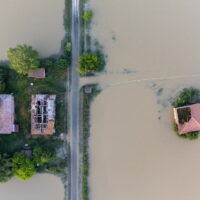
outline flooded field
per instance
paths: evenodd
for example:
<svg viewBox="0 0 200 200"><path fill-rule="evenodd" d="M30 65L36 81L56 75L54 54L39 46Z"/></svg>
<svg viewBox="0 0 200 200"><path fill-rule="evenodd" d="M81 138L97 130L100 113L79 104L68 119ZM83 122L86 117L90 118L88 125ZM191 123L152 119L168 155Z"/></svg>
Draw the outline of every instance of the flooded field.
<svg viewBox="0 0 200 200"><path fill-rule="evenodd" d="M61 181L58 177L51 175L35 175L33 178L27 181L21 181L17 179L14 178L7 183L5 184L1 184L0 187L0 199L5 200L47 200L45 199L52 200L63 200L64 196L64 189L63 185Z"/></svg>
<svg viewBox="0 0 200 200"><path fill-rule="evenodd" d="M19 0L15 1L11 0L0 0L1 5L0 8L0 22L1 26L0 31L0 59L6 59L6 52L10 47L14 47L19 44L25 44L33 46L33 48L37 49L42 57L46 57L55 54L59 53L61 42L64 36L63 20L64 8L64 0Z"/></svg>
<svg viewBox="0 0 200 200"><path fill-rule="evenodd" d="M198 23L200 19L199 8L200 2L194 0L188 1L171 0L167 1L155 0L150 1L144 0L127 0L123 1L101 0L91 0L91 6L94 10L95 15L92 33L103 45L108 56L107 73L94 79L103 87L102 93L97 97L92 106L92 113L90 147L91 164L90 185L90 195L92 200L134 200L169 200L187 199L198 200L200 196L198 185L200 177L200 158L198 153L200 149L200 140L192 141L182 139L176 136L172 129L172 112L170 103L176 95L182 88L192 86L200 88L200 66L200 44L199 40L200 30Z"/></svg>

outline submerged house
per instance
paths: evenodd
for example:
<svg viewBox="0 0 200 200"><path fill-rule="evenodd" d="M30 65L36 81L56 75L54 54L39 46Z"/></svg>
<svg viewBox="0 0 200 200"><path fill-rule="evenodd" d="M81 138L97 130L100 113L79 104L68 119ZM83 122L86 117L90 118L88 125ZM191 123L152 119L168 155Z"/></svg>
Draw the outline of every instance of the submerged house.
<svg viewBox="0 0 200 200"><path fill-rule="evenodd" d="M11 134L12 132L16 132L17 125L14 124L14 97L12 95L6 94L0 94L0 134Z"/></svg>
<svg viewBox="0 0 200 200"><path fill-rule="evenodd" d="M52 135L55 131L55 105L56 95L51 95L45 94L47 95L42 94L38 94L36 95L32 95L31 110L31 134L50 135Z"/></svg>
<svg viewBox="0 0 200 200"><path fill-rule="evenodd" d="M178 133L181 135L187 133L196 131L200 131L200 104L198 103L199 104L194 104L189 106L185 106L176 108L173 109L174 113L174 115L175 121L178 127Z"/></svg>

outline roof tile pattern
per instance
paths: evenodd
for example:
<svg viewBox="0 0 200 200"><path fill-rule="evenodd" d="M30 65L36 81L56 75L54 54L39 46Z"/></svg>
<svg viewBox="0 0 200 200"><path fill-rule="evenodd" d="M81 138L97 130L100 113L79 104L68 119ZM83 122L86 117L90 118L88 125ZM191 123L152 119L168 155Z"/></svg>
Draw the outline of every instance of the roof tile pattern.
<svg viewBox="0 0 200 200"><path fill-rule="evenodd" d="M189 132L200 131L200 104L193 104L193 105L181 107L175 109L175 110L177 113L177 109L186 108L190 108L191 112L191 119L187 122L186 122L183 124L178 123L177 126L178 124L179 135L184 134Z"/></svg>

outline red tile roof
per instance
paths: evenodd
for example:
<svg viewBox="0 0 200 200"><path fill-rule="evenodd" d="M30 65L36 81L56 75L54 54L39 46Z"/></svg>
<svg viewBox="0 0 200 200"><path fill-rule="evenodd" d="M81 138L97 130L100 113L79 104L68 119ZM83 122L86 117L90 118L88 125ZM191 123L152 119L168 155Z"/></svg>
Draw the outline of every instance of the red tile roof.
<svg viewBox="0 0 200 200"><path fill-rule="evenodd" d="M179 134L184 134L189 132L200 131L200 104L195 104L193 105L187 106L176 108L174 110L175 119L178 126ZM185 108L190 108L191 112L191 117L189 121L187 122L182 123L184 124L179 123L177 110L179 109L183 109Z"/></svg>

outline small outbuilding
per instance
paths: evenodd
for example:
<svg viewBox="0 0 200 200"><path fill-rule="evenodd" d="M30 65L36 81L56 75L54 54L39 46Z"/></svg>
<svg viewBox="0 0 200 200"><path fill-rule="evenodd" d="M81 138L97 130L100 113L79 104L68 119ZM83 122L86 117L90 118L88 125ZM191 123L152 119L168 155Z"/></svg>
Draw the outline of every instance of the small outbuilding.
<svg viewBox="0 0 200 200"><path fill-rule="evenodd" d="M31 78L44 79L46 76L45 69L44 68L40 68L35 71L28 74L28 77Z"/></svg>
<svg viewBox="0 0 200 200"><path fill-rule="evenodd" d="M92 87L85 87L85 93L87 94L91 94L92 92Z"/></svg>

